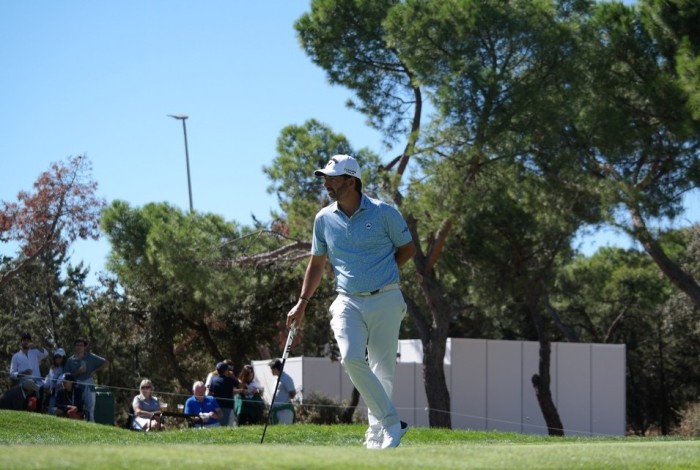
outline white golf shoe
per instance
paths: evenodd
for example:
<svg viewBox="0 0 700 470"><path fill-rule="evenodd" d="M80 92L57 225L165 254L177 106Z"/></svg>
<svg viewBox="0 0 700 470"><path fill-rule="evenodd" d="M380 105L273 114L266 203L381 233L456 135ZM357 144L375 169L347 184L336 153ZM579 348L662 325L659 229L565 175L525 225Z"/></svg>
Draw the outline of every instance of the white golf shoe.
<svg viewBox="0 0 700 470"><path fill-rule="evenodd" d="M382 449L383 437L382 430L381 426L370 426L367 430L365 434L365 440L363 444L367 449Z"/></svg>
<svg viewBox="0 0 700 470"><path fill-rule="evenodd" d="M382 428L383 440L381 447L382 449L398 447L401 441L401 438L405 435L408 430L408 424L402 421L390 426Z"/></svg>

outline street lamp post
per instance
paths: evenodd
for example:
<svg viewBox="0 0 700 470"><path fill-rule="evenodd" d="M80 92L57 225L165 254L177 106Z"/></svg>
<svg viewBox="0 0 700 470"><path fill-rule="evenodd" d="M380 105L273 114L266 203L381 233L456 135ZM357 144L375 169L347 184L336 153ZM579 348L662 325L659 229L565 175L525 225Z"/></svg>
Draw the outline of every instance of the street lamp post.
<svg viewBox="0 0 700 470"><path fill-rule="evenodd" d="M186 160L187 176L188 185L189 201L189 206L190 212L193 212L192 192L191 185L190 168L189 161L188 144L186 126L186 120L188 119L188 115L182 114L169 114L168 116L173 118L177 120L181 120L182 122L184 138Z"/></svg>

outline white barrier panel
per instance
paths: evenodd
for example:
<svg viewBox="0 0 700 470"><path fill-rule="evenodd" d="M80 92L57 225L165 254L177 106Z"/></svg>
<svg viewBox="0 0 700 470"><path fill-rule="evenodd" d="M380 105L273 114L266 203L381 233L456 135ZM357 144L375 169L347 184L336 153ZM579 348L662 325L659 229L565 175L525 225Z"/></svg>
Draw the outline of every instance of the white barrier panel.
<svg viewBox="0 0 700 470"><path fill-rule="evenodd" d="M496 430L543 434L548 433L532 384L532 378L539 370L539 343L532 342L449 338L445 360L445 374L451 401L452 425L454 429ZM550 368L552 397L567 435L625 435L625 345L552 343ZM414 426L429 426L427 396L423 379L422 348L420 340L400 340L393 399L403 420ZM325 358L296 357L287 359L285 370L292 377L301 396L318 392L340 403L350 401L353 386L340 364ZM265 388L265 399L269 402L276 380L271 374L266 361L252 361L258 380ZM367 410L361 399L359 408Z"/></svg>

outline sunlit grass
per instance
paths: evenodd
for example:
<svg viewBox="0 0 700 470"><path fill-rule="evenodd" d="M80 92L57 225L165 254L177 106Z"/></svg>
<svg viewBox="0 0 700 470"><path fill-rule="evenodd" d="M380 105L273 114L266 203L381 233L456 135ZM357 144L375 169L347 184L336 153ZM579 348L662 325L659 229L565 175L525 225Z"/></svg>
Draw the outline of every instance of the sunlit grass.
<svg viewBox="0 0 700 470"><path fill-rule="evenodd" d="M490 468L507 469L574 468L609 469L632 468L700 468L700 440L657 438L560 438L512 433L412 428L397 449L370 452L361 446L364 429L361 425L318 426L314 425L273 426L268 428L264 444L260 444L263 426L198 430L194 429L178 429L157 433L140 433L109 426L66 420L43 415L0 411L0 469L53 468L191 468L199 466L209 468L340 468L344 469L383 468Z"/></svg>

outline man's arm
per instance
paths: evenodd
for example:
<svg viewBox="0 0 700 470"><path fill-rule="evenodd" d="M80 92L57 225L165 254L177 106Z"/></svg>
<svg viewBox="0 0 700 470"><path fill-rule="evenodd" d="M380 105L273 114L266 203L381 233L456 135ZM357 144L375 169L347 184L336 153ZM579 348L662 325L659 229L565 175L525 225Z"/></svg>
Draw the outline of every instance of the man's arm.
<svg viewBox="0 0 700 470"><path fill-rule="evenodd" d="M104 369L109 366L109 361L105 359L98 356L96 357L98 357L103 361L101 365L96 368L96 369L92 371L92 374L94 374Z"/></svg>
<svg viewBox="0 0 700 470"><path fill-rule="evenodd" d="M213 410L208 412L209 418L217 419L218 420L222 418L223 416L223 412L219 404L218 403L214 397L213 400ZM209 406L205 404L205 409L210 407Z"/></svg>
<svg viewBox="0 0 700 470"><path fill-rule="evenodd" d="M414 255L416 251L416 249L413 241L411 241L397 248L395 255L396 262L399 268L406 264Z"/></svg>
<svg viewBox="0 0 700 470"><path fill-rule="evenodd" d="M13 355L11 359L10 372L10 377L15 380L19 378L18 376L19 372L18 367L19 367L17 358L15 353L15 355Z"/></svg>
<svg viewBox="0 0 700 470"><path fill-rule="evenodd" d="M37 345L33 343L30 343L29 348L38 351L38 357L37 357L39 361L47 357L48 356L48 352L45 347Z"/></svg>
<svg viewBox="0 0 700 470"><path fill-rule="evenodd" d="M306 307L319 285L321 281L326 260L326 255L316 256L312 255L307 266L301 292L300 297L296 304L289 312L287 318L287 327L290 327L292 322L296 321L296 328L301 327L305 313Z"/></svg>
<svg viewBox="0 0 700 470"><path fill-rule="evenodd" d="M289 398L292 399L296 396L296 392L295 385L292 378L287 374L283 372L282 375L281 379L284 385L284 387L287 391Z"/></svg>
<svg viewBox="0 0 700 470"><path fill-rule="evenodd" d="M11 362L10 375L12 379L18 380L25 376L32 376L33 372L31 368L24 369L19 371L20 363L24 361L20 355L22 353L17 353L12 356Z"/></svg>

